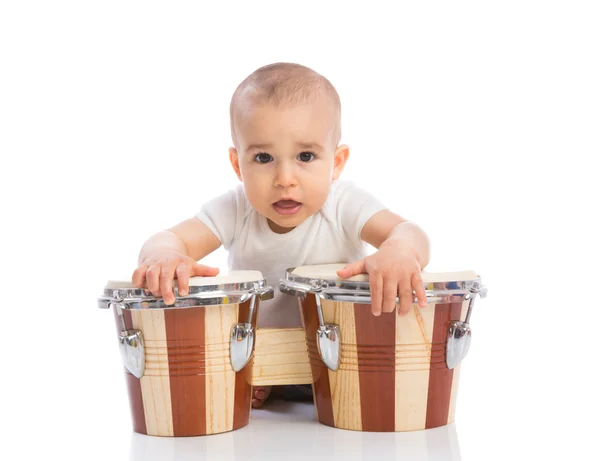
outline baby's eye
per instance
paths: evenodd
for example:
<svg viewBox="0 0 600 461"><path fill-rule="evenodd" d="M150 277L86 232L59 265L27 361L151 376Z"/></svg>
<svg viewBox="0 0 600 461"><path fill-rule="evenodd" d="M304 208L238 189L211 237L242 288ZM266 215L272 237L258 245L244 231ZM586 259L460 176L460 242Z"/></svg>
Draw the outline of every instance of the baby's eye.
<svg viewBox="0 0 600 461"><path fill-rule="evenodd" d="M299 154L298 155L298 159L303 162L308 162L312 161L315 157L315 154L311 152L303 152Z"/></svg>
<svg viewBox="0 0 600 461"><path fill-rule="evenodd" d="M268 163L272 160L272 156L270 154L266 153L260 153L256 155L255 155L254 159L259 163L264 164Z"/></svg>

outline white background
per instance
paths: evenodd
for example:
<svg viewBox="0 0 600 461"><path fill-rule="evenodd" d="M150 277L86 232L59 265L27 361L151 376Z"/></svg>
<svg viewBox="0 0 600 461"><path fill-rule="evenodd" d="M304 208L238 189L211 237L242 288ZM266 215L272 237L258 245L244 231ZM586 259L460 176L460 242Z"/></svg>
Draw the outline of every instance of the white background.
<svg viewBox="0 0 600 461"><path fill-rule="evenodd" d="M597 379L599 315L598 226L600 130L600 16L596 1L401 2L128 2L4 1L0 7L0 135L2 211L2 294L0 450L20 449L18 459L53 456L65 459L137 459L111 313L96 308L96 299L108 278L132 273L141 244L153 233L192 216L205 200L237 184L227 158L229 139L228 102L237 84L257 67L276 61L300 62L327 76L337 88L343 103L343 142L351 146L351 158L344 174L380 197L395 211L425 228L433 244L430 271L477 270L490 290L488 299L477 301L472 319L473 345L462 369L456 430L462 460L523 459L547 454L599 460L600 405ZM380 451L395 438L377 438L377 458L364 449L364 460L397 456ZM219 250L204 261L226 269L225 254ZM308 435L298 432L298 446L285 448L300 457ZM327 448L335 437L318 439Z"/></svg>

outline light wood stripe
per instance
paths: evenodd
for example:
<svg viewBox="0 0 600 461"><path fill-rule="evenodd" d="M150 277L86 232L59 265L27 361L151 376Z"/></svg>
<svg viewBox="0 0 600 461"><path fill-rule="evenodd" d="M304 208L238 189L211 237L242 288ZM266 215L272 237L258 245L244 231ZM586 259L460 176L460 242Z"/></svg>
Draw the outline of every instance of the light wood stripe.
<svg viewBox="0 0 600 461"><path fill-rule="evenodd" d="M259 328L256 333L256 340L252 379L252 385L259 386L296 384L312 384L312 377L306 343L306 334L304 328L277 329Z"/></svg>
<svg viewBox="0 0 600 461"><path fill-rule="evenodd" d="M231 367L230 358L230 334L232 326L238 322L238 304L205 307L206 376L206 423L207 433L212 434L233 430L233 421L235 390L235 373Z"/></svg>
<svg viewBox="0 0 600 461"><path fill-rule="evenodd" d="M448 424L454 422L455 418L456 404L457 400L460 371L461 365L456 366L454 369L452 387L451 392L449 412L448 419ZM468 309L469 302L468 300L463 302L460 317L460 321L465 321Z"/></svg>
<svg viewBox="0 0 600 461"><path fill-rule="evenodd" d="M408 315L396 319L396 361L395 384L395 431L408 431L425 429L429 380L431 352L434 318L434 305L429 305L424 309L413 303L412 308ZM407 350L418 356L418 359L408 358ZM413 361L418 361L418 368L416 363L409 363Z"/></svg>
<svg viewBox="0 0 600 461"><path fill-rule="evenodd" d="M155 344L166 344L166 333L164 315L164 310L131 310L133 327L142 331L145 342L151 347L146 352L146 362L149 370L140 380L144 405L145 421L148 435L163 436L173 436L173 426L171 402L170 382L168 374L160 373L153 375L153 370L160 370L161 364L165 362L168 356L166 347L154 347Z"/></svg>
<svg viewBox="0 0 600 461"><path fill-rule="evenodd" d="M342 353L339 370L335 372L328 370L334 421L335 427L352 430L362 430L361 399L358 368L354 369L344 369L344 357ZM354 316L354 303L344 303L322 300L324 322L340 325L340 338L341 344L351 346L347 349L356 349L356 328Z"/></svg>

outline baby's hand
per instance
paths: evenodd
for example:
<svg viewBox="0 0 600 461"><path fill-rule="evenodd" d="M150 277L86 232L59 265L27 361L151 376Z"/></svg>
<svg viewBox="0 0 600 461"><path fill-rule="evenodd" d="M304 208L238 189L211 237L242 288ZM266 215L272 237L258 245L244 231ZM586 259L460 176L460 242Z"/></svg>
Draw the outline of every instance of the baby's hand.
<svg viewBox="0 0 600 461"><path fill-rule="evenodd" d="M396 298L399 294L400 300L398 315L407 315L414 300L413 287L421 307L427 307L426 295L421 275L421 267L414 251L410 248L397 241L390 240L384 242L376 253L356 262L349 264L337 272L338 277L347 278L357 274L368 273L370 284L372 313L378 317L382 312L393 312L396 306Z"/></svg>
<svg viewBox="0 0 600 461"><path fill-rule="evenodd" d="M132 281L135 287L143 288L145 284L154 296L162 296L166 305L170 305L174 303L175 299L172 281L177 277L178 283L178 291L180 295L185 296L188 294L189 284L189 278L193 276L216 276L219 272L219 268L212 268L199 264L188 256L174 250L165 250L148 257L134 272L132 276Z"/></svg>

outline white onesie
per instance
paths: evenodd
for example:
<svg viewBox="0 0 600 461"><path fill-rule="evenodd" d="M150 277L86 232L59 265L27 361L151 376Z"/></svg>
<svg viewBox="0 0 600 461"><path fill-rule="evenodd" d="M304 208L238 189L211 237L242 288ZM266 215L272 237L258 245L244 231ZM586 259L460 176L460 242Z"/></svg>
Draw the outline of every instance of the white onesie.
<svg viewBox="0 0 600 461"><path fill-rule="evenodd" d="M277 234L271 230L265 217L259 214L248 201L242 184L222 195L207 202L196 216L212 231L228 252L229 270L259 270L275 290L275 299L261 302L258 317L258 326L285 328L301 326L298 298L281 293L277 286L288 268L306 265L353 262L367 256L367 247L360 237L363 226L373 215L386 208L381 202L369 193L348 181L337 180L333 183L323 208L286 234Z"/></svg>

